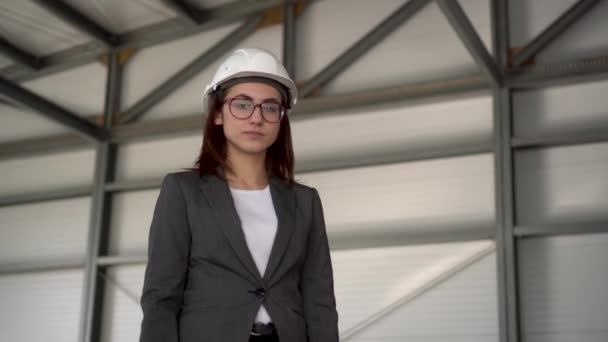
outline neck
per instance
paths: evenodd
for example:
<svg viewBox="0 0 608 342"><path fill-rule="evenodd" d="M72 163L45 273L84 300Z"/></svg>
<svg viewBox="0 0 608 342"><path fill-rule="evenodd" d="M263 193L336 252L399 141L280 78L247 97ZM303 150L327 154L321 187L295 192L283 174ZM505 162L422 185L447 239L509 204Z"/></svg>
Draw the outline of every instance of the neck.
<svg viewBox="0 0 608 342"><path fill-rule="evenodd" d="M226 179L231 187L241 189L264 189L268 183L268 174L265 165L266 153L254 154L239 153L229 148L227 152L227 161L231 170L225 173Z"/></svg>

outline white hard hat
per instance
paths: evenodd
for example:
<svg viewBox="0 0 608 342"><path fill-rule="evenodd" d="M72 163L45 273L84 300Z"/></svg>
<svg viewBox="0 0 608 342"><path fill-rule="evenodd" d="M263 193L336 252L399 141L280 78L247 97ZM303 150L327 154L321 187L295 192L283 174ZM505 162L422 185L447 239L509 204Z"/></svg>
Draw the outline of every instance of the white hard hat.
<svg viewBox="0 0 608 342"><path fill-rule="evenodd" d="M219 67L214 75L212 80L205 88L203 103L205 108L207 108L210 95L222 84L230 80L243 77L262 77L271 79L285 86L289 92L289 107L292 108L295 104L297 100L297 89L295 84L280 61L270 52L266 50L257 48L242 48L233 52Z"/></svg>

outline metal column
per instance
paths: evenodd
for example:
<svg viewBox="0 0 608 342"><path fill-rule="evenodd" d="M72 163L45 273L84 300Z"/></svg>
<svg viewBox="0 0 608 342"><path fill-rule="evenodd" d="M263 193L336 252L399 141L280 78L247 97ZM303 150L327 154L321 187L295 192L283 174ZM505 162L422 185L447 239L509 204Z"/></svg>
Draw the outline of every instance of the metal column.
<svg viewBox="0 0 608 342"><path fill-rule="evenodd" d="M114 180L115 164L117 145L107 139L97 144L94 181L94 188L92 198L89 229L87 243L87 252L85 262L85 276L79 336L79 341L86 342L99 341L102 321L102 307L104 292L104 282L101 272L105 271L98 263L99 256L107 255L111 212L112 194L105 191L105 184ZM104 128L110 130L112 125L113 117L120 105L122 67L119 62L119 54L118 50L112 50L109 56L109 60L104 113Z"/></svg>
<svg viewBox="0 0 608 342"><path fill-rule="evenodd" d="M495 170L496 239L497 265L499 336L499 342L520 342L518 302L517 265L517 248L514 236L515 215L514 206L514 180L513 151L511 147L512 127L512 88L502 85L494 89L493 99L494 121L494 148ZM492 0L492 16L493 52L502 74L504 74L507 64L507 56L509 44L509 33L508 0Z"/></svg>

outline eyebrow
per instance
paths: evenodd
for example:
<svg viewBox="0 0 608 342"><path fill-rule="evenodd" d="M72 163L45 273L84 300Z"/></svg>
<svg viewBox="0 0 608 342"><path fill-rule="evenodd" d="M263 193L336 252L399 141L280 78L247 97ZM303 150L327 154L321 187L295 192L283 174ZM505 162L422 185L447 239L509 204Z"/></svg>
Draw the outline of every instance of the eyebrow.
<svg viewBox="0 0 608 342"><path fill-rule="evenodd" d="M245 94L240 94L236 95L232 98L244 98L248 100L253 100L253 98ZM278 100L275 98L267 98L261 101L264 102L269 102L273 101L279 103L280 103L280 100Z"/></svg>

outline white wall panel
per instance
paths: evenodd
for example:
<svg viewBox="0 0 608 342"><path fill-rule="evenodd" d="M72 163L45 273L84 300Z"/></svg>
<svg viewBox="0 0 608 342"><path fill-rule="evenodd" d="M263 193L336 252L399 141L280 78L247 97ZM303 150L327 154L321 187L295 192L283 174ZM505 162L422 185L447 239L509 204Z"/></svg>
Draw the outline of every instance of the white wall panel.
<svg viewBox="0 0 608 342"><path fill-rule="evenodd" d="M608 279L605 262L608 258L608 234L599 234L595 235L569 236L524 239L519 244L520 291L522 320L522 329L525 342L603 342L608 340L608 296L606 290Z"/></svg>
<svg viewBox="0 0 608 342"><path fill-rule="evenodd" d="M605 19L608 15L608 3L600 1L594 8L581 18L548 46L536 59L538 63L562 61L594 56L606 55L608 51L608 40L605 33L608 27L608 23ZM511 33L510 39L514 47L522 47L534 38L570 7L578 1L574 0L537 0L533 1L521 0L510 1Z"/></svg>
<svg viewBox="0 0 608 342"><path fill-rule="evenodd" d="M144 50L130 62L133 69L125 72L125 106L129 107L161 83L234 30L241 24L227 26L195 36L152 47ZM144 120L173 117L203 113L202 94L205 87L209 82L222 60L227 57L229 53L210 64L201 72L152 109L144 118ZM282 28L279 24L256 31L236 47L256 47L268 49L281 59L282 53ZM154 69L154 73L149 72Z"/></svg>
<svg viewBox="0 0 608 342"><path fill-rule="evenodd" d="M69 132L68 128L60 124L50 120L37 113L32 112L26 109L20 108L12 105L0 104L0 115L2 116L0 128L0 143L52 135L57 134L65 133Z"/></svg>
<svg viewBox="0 0 608 342"><path fill-rule="evenodd" d="M469 328L468 333L486 333L491 336L496 334L495 265L492 242L480 241L463 243L334 251L332 252L337 306L340 317L340 329L342 333L386 307L406 297L412 299L379 323L381 323L404 310L411 315L412 322L421 310L427 318L435 312L437 316L424 320L426 327L451 319L452 323L443 323L449 328L463 330ZM139 303L145 269L144 265L112 267L107 275L112 281L106 281L106 293L102 342L121 342L136 340L139 334L142 315ZM439 312L433 309L437 303L451 303L446 309ZM387 333L399 331L398 325L393 322ZM464 269L453 275L455 267Z"/></svg>
<svg viewBox="0 0 608 342"><path fill-rule="evenodd" d="M339 159L354 160L372 155L401 153L449 146L486 143L491 141L492 123L492 104L491 97L481 95L455 100L413 105L394 104L343 111L326 116L321 114L310 120L292 121L292 132L296 159L296 163L312 165Z"/></svg>
<svg viewBox="0 0 608 342"><path fill-rule="evenodd" d="M202 132L196 135L157 140L149 140L119 145L116 168L116 180L137 180L155 178L159 178L170 172L180 171L184 168L188 168L193 167L202 146Z"/></svg>
<svg viewBox="0 0 608 342"><path fill-rule="evenodd" d="M9 275L0 275L0 301L2 305L0 311L0 341L38 341L61 342L74 342L78 341L78 335L83 281L84 275L81 269Z"/></svg>
<svg viewBox="0 0 608 342"><path fill-rule="evenodd" d="M493 249L493 243L486 241L475 242L399 247L377 248L333 251L332 256L332 261L334 269L335 287L337 306L339 314L339 324L341 335L397 302L425 295L426 288L432 283L442 279L454 268L468 261L472 258L477 258L486 251Z"/></svg>
<svg viewBox="0 0 608 342"><path fill-rule="evenodd" d="M389 235L403 232L416 233L430 233L440 231L461 231L494 225L493 162L492 155L483 154L470 156L342 170L302 174L298 176L304 183L318 188L322 199L330 237L348 236Z"/></svg>
<svg viewBox="0 0 608 342"><path fill-rule="evenodd" d="M0 196L9 195L79 186L85 186L91 184L93 176L95 152L94 150L80 150L30 157L9 159L0 161L0 178L4 180L0 184Z"/></svg>
<svg viewBox="0 0 608 342"><path fill-rule="evenodd" d="M418 342L498 342L498 321L496 271L495 253L490 253L407 303L398 307L353 337L350 341L359 342L376 341L399 342L403 341ZM425 255L419 260L423 263L428 260ZM428 267L432 268L434 263L430 262Z"/></svg>
<svg viewBox="0 0 608 342"><path fill-rule="evenodd" d="M160 189L147 191L129 192L116 194L113 199L109 253L112 255L141 255L145 254L147 250L148 236L155 203Z"/></svg>
<svg viewBox="0 0 608 342"><path fill-rule="evenodd" d="M145 265L135 265L133 266L127 266L113 267L108 269L106 278L105 287L104 307L101 340L103 342L130 342L139 340L140 329L143 316L139 301L142 292L145 269Z"/></svg>
<svg viewBox="0 0 608 342"><path fill-rule="evenodd" d="M0 263L8 263L28 261L38 261L51 259L62 260L70 259L81 260L85 253L87 232L89 223L90 201L89 197L43 202L14 206L0 207Z"/></svg>
<svg viewBox="0 0 608 342"><path fill-rule="evenodd" d="M521 151L516 154L516 176L517 216L519 224L552 223L587 222L598 220L603 220L607 218L608 204L605 200L608 194L608 143L599 143L573 146Z"/></svg>
<svg viewBox="0 0 608 342"><path fill-rule="evenodd" d="M436 4L431 2L407 22L359 59L334 81L330 82L324 90L328 93L341 93L378 87L409 83L425 80L445 78L476 73L477 68L474 62ZM367 1L334 0L314 2L299 21L297 49L302 53L298 61L298 78L309 78L321 69L401 5L405 1L381 1L372 3ZM460 2L486 45L491 46L491 36L489 16L489 0L469 0ZM357 25L335 25L335 17L336 13Z"/></svg>
<svg viewBox="0 0 608 342"><path fill-rule="evenodd" d="M581 83L563 86L514 93L513 99L514 113L514 135L520 137L526 137L550 134L557 135L570 132L604 129L608 130L608 81Z"/></svg>

